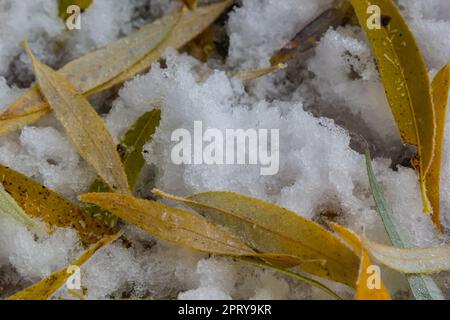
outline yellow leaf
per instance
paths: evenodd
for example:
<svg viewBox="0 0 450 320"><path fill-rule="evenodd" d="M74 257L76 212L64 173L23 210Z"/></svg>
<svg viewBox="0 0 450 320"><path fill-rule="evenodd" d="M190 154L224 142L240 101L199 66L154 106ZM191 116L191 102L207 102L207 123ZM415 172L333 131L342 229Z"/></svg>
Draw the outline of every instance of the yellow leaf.
<svg viewBox="0 0 450 320"><path fill-rule="evenodd" d="M426 192L426 176L431 164L434 152L436 128L433 103L431 97L431 88L426 67L413 35L398 9L392 0L350 0L361 25L365 30L376 57L380 74L383 81L387 97L402 138L404 142L418 146L418 160L420 183L422 195L424 212L431 213L431 207ZM366 10L372 5L378 6L381 10L380 28L373 28L367 21L370 17Z"/></svg>
<svg viewBox="0 0 450 320"><path fill-rule="evenodd" d="M63 268L37 283L9 297L8 300L48 300L58 289L62 287L67 280L71 275L67 268ZM96 251L108 244L114 241L124 233L119 231L119 233L103 238L82 254L83 255L71 264L71 265L80 267L95 254Z"/></svg>
<svg viewBox="0 0 450 320"><path fill-rule="evenodd" d="M436 137L434 155L431 165L426 178L426 182L427 194L433 210L432 219L438 231L441 232L440 215L440 173L442 152L446 119L446 114L448 101L448 97L450 73L450 60L438 73L434 78L432 82L432 91L435 111L436 125Z"/></svg>
<svg viewBox="0 0 450 320"><path fill-rule="evenodd" d="M243 81L246 81L253 80L268 74L274 72L281 70L287 67L287 65L283 63L278 64L270 67L253 70L245 70L236 72L233 76Z"/></svg>
<svg viewBox="0 0 450 320"><path fill-rule="evenodd" d="M100 177L109 185L112 190L124 193L130 193L127 178L120 157L117 152L115 144L112 137L101 119L85 97L77 92L71 83L67 79L36 59L26 44L25 45L26 50L32 62L33 66L40 89L51 107L54 111L56 117L63 126L72 142L82 157L93 166Z"/></svg>
<svg viewBox="0 0 450 320"><path fill-rule="evenodd" d="M94 243L104 236L112 233L113 231L77 206L64 198L33 180L15 171L4 166L0 165L0 181L3 185L6 191L14 198L17 203L29 216L38 218L53 227L59 227L63 228L72 227L77 231L81 239L87 243Z"/></svg>
<svg viewBox="0 0 450 320"><path fill-rule="evenodd" d="M197 250L210 253L235 256L251 256L255 254L253 250L238 238L222 228L212 224L202 217L194 213L171 207L153 201L138 199L132 196L128 195L113 193L90 193L79 196L81 201L94 204L107 210L125 221L137 226L156 237Z"/></svg>
<svg viewBox="0 0 450 320"><path fill-rule="evenodd" d="M429 274L438 273L444 271L450 271L450 245L443 245L435 247L421 248L401 248L384 245L364 239L363 238L363 243L371 255L383 264L397 271L408 274Z"/></svg>
<svg viewBox="0 0 450 320"><path fill-rule="evenodd" d="M369 276L375 276L368 272L369 268L373 265L366 249L362 247L362 243L358 235L349 229L334 223L329 223L333 229L345 242L349 244L354 251L360 256L360 264L358 280L357 279L355 298L357 300L391 300L390 295L380 278L379 281L379 288L374 287L374 288L369 287Z"/></svg>
<svg viewBox="0 0 450 320"><path fill-rule="evenodd" d="M270 203L254 198L230 192L209 192L196 194L183 198L170 195L154 189L154 193L169 199L183 203L197 210L213 222L223 226L238 236L258 252L276 253L296 257L298 266L308 273L333 280L354 287L357 278L359 261L357 256L336 237L331 233L316 223L300 216L293 212Z"/></svg>
<svg viewBox="0 0 450 320"><path fill-rule="evenodd" d="M88 95L108 89L127 80L148 69L153 62L157 61L168 47L180 48L205 30L226 8L232 4L232 0L226 0L215 4L199 7L194 10L186 10L181 14L177 13L163 17L124 38L118 40L103 48L81 57L69 63L57 72L67 78L79 92ZM33 86L0 115L0 134L4 134L35 122L40 118L52 110L41 95L37 86Z"/></svg>

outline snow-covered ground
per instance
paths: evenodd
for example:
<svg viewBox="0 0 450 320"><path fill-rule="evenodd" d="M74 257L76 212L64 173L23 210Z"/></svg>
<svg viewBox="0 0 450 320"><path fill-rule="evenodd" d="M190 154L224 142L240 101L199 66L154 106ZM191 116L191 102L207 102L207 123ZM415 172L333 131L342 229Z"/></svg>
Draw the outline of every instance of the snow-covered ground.
<svg viewBox="0 0 450 320"><path fill-rule="evenodd" d="M375 172L384 192L404 230L414 244L421 246L441 243L429 218L422 213L417 174L410 168L395 165L407 150L402 144L387 102L370 47L362 30L351 26L328 30L315 49L301 56L286 69L245 84L230 75L229 71L268 66L271 55L280 48L308 22L331 5L332 0L244 0L229 13L226 31L229 37L229 52L225 62L215 58L204 64L187 55L168 49L164 68L155 64L149 72L124 83L113 101L107 94L93 98L94 105L105 112L102 117L117 140L142 112L158 107L162 109L162 120L153 140L145 146L145 159L154 182L141 182L140 192L147 195L152 186L180 196L209 189L235 191L268 200L320 222L322 212L331 211L338 213L335 220L380 242L387 240L369 190L362 148L368 142L375 156ZM82 269L82 285L88 288L87 298L144 297L194 299L275 299L326 298L318 290L270 271L261 270L223 258L214 258L157 240L132 226L125 226L126 236L133 244L126 248L119 240L99 251ZM82 14L82 30L67 32L57 13L56 0L0 0L0 111L15 100L34 79L29 62L19 43L25 37L39 58L56 68L78 56L102 46L165 13L175 5L175 0L94 0L92 7ZM79 156L51 114L33 125L0 138L0 161L72 199L86 190L95 173ZM191 129L194 121L202 121L205 128L276 128L280 134L280 163L278 175L261 176L258 167L249 165L175 165L170 160L172 132L178 128ZM59 230L51 236L36 237L25 228L6 218L0 216L0 294L5 296L65 266L83 251L74 230ZM416 36L431 76L450 59L450 2L446 0L399 0L402 10ZM446 236L450 234L450 131L447 129L443 155L441 189L442 222ZM401 297L406 285L402 276L383 269L387 285L394 297ZM351 298L351 291L340 286L333 287L345 296ZM68 294L62 289L57 296L64 297ZM441 279L442 289L448 293L445 282Z"/></svg>

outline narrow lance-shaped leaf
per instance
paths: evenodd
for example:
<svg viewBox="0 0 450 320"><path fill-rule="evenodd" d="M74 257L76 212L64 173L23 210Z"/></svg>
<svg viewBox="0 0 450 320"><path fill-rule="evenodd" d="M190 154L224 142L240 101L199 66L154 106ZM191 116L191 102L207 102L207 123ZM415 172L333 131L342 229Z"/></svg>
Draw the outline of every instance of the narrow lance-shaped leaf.
<svg viewBox="0 0 450 320"><path fill-rule="evenodd" d="M79 196L81 201L94 204L107 210L125 221L137 226L156 237L200 251L219 254L237 256L252 255L256 253L248 246L238 238L225 230L208 222L202 217L196 214L179 209L170 207L154 201L139 199L130 195L126 195L113 193L89 193Z"/></svg>
<svg viewBox="0 0 450 320"><path fill-rule="evenodd" d="M20 207L12 196L7 192L3 186L3 181L0 185L0 214L10 217L21 224L37 233L41 233L46 231L37 223Z"/></svg>
<svg viewBox="0 0 450 320"><path fill-rule="evenodd" d="M327 278L354 287L357 279L359 260L357 256L336 237L331 233L316 223L300 216L293 212L270 203L254 198L230 192L207 192L193 195L183 198L170 195L154 189L154 193L169 199L183 203L199 211L211 221L225 227L249 244L259 252L273 252L296 257L300 260L298 266L307 272L317 276Z"/></svg>
<svg viewBox="0 0 450 320"><path fill-rule="evenodd" d="M365 154L367 173L371 190L377 210L381 217L386 231L393 245L397 247L402 248L410 246L407 239L399 232L398 222L394 216L391 208L385 199L383 195L380 187L376 180L373 170L369 152L367 150ZM407 275L407 279L414 297L418 300L440 300L444 299L443 294L430 276L422 275Z"/></svg>
<svg viewBox="0 0 450 320"><path fill-rule="evenodd" d="M9 297L8 300L47 300L59 289L60 289L71 275L67 268L63 268L35 284ZM101 248L114 241L124 233L119 231L119 233L103 238L82 254L83 255L71 264L80 267L88 260Z"/></svg>
<svg viewBox="0 0 450 320"><path fill-rule="evenodd" d="M361 260L360 264L358 280L357 279L355 298L357 300L391 300L390 295L380 278L379 288L375 287L369 287L368 282L370 281L369 277L373 275L369 267L373 265L367 251L363 246L359 236L349 229L334 223L330 223L331 226L336 233L351 246L355 253L359 254Z"/></svg>
<svg viewBox="0 0 450 320"><path fill-rule="evenodd" d="M418 146L418 167L420 184L423 202L423 210L428 213L432 211L427 195L425 178L432 162L434 152L436 128L433 103L431 97L431 88L425 64L414 37L407 24L392 0L350 0L360 23L366 32L378 63L378 68L383 81L387 97L402 138L404 142ZM378 6L381 10L380 28L373 28L367 23L368 17L367 8L372 5Z"/></svg>
<svg viewBox="0 0 450 320"><path fill-rule="evenodd" d="M440 175L442 152L444 137L448 99L450 72L450 61L437 73L432 82L432 90L436 122L436 138L434 156L426 178L426 183L427 193L433 210L432 219L438 231L441 232L440 215Z"/></svg>
<svg viewBox="0 0 450 320"><path fill-rule="evenodd" d="M39 219L47 223L51 228L56 227L65 228L69 227L74 228L85 243L94 243L104 236L112 233L114 231L87 213L81 208L49 189L35 181L7 167L0 165L0 181L7 192L28 215Z"/></svg>
<svg viewBox="0 0 450 320"><path fill-rule="evenodd" d="M78 93L71 83L65 78L53 70L36 59L26 44L24 45L32 62L38 83L41 91L54 111L56 117L63 126L72 142L82 157L93 166L100 177L110 186L112 190L124 193L130 193L127 178L125 173L113 139L102 120L84 96Z"/></svg>
<svg viewBox="0 0 450 320"><path fill-rule="evenodd" d="M198 35L208 27L226 8L232 4L232 0L226 0L215 4L199 7L194 10L185 10L182 14L176 13L161 18L124 38L118 40L103 48L81 57L69 63L57 72L69 79L77 90L84 95L88 95L108 89L127 80L149 68L153 62L157 61L168 47L180 48ZM33 86L0 115L0 135L9 132L34 122L52 110L41 95L37 86Z"/></svg>
<svg viewBox="0 0 450 320"><path fill-rule="evenodd" d="M135 122L122 137L120 144L121 156L127 178L131 189L134 190L143 166L145 162L142 154L144 145L149 142L160 122L161 113L159 109L155 109L145 113L141 116ZM97 218L105 222L108 226L113 227L117 224L117 217L102 209L96 206L88 206L85 209ZM100 179L96 179L89 188L89 192L111 192L110 188Z"/></svg>
<svg viewBox="0 0 450 320"><path fill-rule="evenodd" d="M336 293L318 281L309 278L272 264L289 265L294 266L300 263L299 258L277 253L257 253L240 239L226 230L209 222L203 217L196 213L174 208L152 201L138 199L128 195L105 193L91 193L80 196L80 200L97 205L111 212L124 220L141 228L148 233L161 239L204 252L235 257L244 262L251 263L260 267L271 268L295 278L320 289L334 297L339 298Z"/></svg>

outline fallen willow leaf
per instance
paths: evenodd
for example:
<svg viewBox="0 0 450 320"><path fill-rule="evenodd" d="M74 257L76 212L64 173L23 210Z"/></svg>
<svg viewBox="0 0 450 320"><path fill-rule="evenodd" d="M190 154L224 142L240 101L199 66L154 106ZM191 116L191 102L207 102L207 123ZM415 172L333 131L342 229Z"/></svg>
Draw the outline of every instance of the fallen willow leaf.
<svg viewBox="0 0 450 320"><path fill-rule="evenodd" d="M140 117L136 121L121 138L120 146L122 162L126 173L131 190L134 190L145 161L142 154L144 144L148 143L159 124L161 116L161 113L159 109L155 109L145 113ZM96 206L88 206L85 209L94 216L101 220L109 226L114 227L117 222L117 217L102 209ZM100 179L96 179L89 188L89 192L111 192L110 188Z"/></svg>
<svg viewBox="0 0 450 320"><path fill-rule="evenodd" d="M67 8L72 5L76 5L77 6L82 10L84 10L90 7L93 1L94 0L59 0L58 3L58 14L60 18L64 21L68 18L69 14L67 12Z"/></svg>
<svg viewBox="0 0 450 320"><path fill-rule="evenodd" d="M202 32L228 7L232 4L232 0L226 0L215 4L199 7L194 10L186 10L181 14L177 13L163 17L124 38L118 40L103 48L81 57L69 63L57 72L69 79L76 89L81 93L88 95L108 89L127 80L148 69L153 62L157 61L168 47L179 49ZM0 116L0 135L10 132L32 123L51 111L50 107L41 95L36 84L28 90L3 112Z"/></svg>
<svg viewBox="0 0 450 320"><path fill-rule="evenodd" d="M283 63L278 64L270 67L252 70L247 70L239 71L233 74L232 76L237 78L243 81L246 81L253 80L268 74L274 72L281 70L287 67L287 65Z"/></svg>
<svg viewBox="0 0 450 320"><path fill-rule="evenodd" d="M209 220L225 227L238 236L259 252L273 252L299 258L298 266L308 273L333 280L354 287L356 282L358 271L358 257L337 238L333 234L314 222L300 216L293 212L262 200L230 192L209 192L196 194L183 198L170 195L158 190L152 192L168 199L183 203L205 215Z"/></svg>
<svg viewBox="0 0 450 320"><path fill-rule="evenodd" d="M404 142L417 146L418 152L418 166L420 185L422 196L424 212L430 213L432 209L427 196L425 179L432 162L434 152L436 127L433 103L431 97L431 87L425 64L414 37L407 24L392 0L350 0L361 25L365 30L378 63L378 68L383 81L387 97L402 138ZM367 8L371 5L377 5L382 11L380 28L372 28L367 22Z"/></svg>
<svg viewBox="0 0 450 320"><path fill-rule="evenodd" d="M362 243L358 235L349 229L335 223L328 223L336 233L346 242L351 246L355 253L357 253L360 257L360 264L358 280L357 279L355 298L357 300L391 300L390 295L381 279L379 279L379 288L374 287L372 288L369 287L370 276L375 276L368 269L373 265L366 249L362 247Z"/></svg>
<svg viewBox="0 0 450 320"><path fill-rule="evenodd" d="M399 232L398 221L396 221L391 208L384 197L380 187L377 182L374 174L368 149L365 154L366 166L371 191L377 210L381 217L386 231L393 245L400 248L411 246L407 239ZM418 300L443 300L444 296L439 288L431 277L426 275L406 275L407 279L414 297Z"/></svg>
<svg viewBox="0 0 450 320"><path fill-rule="evenodd" d="M13 218L14 220L37 233L41 233L47 231L37 223L19 206L15 200L4 188L2 183L0 183L0 214Z"/></svg>
<svg viewBox="0 0 450 320"><path fill-rule="evenodd" d="M434 78L432 82L432 92L435 111L436 125L436 134L434 156L426 178L426 182L427 194L432 207L432 219L439 233L441 233L440 214L440 175L442 151L443 145L448 97L450 74L450 60L438 73Z"/></svg>
<svg viewBox="0 0 450 320"><path fill-rule="evenodd" d="M65 78L35 58L27 44L25 42L25 48L31 60L36 76L39 88L54 111L56 117L63 126L72 142L82 157L93 166L100 177L109 185L112 190L124 193L129 193L128 181L114 142L112 137L101 119L85 97L77 92L71 83Z"/></svg>
<svg viewBox="0 0 450 320"><path fill-rule="evenodd" d="M450 270L450 245L444 245L436 247L420 248L399 248L385 245L373 242L363 238L363 245L369 250L370 254L380 262L394 270L404 273L411 274L432 274Z"/></svg>
<svg viewBox="0 0 450 320"><path fill-rule="evenodd" d="M4 187L7 192L28 215L39 219L47 223L50 227L73 228L77 231L81 239L86 243L94 243L104 236L112 233L113 231L102 223L88 214L82 209L39 183L7 167L0 165L0 182Z"/></svg>
<svg viewBox="0 0 450 320"><path fill-rule="evenodd" d="M115 193L88 193L80 196L79 199L84 202L94 204L107 210L122 219L141 228L152 235L167 241L182 245L200 251L225 255L238 256L255 255L254 251L237 237L220 227L210 223L204 218L194 213L175 208L170 207L163 204L148 200L138 199L130 195L119 194Z"/></svg>
<svg viewBox="0 0 450 320"><path fill-rule="evenodd" d="M60 289L71 275L67 268L63 268L37 283L9 297L8 300L47 300L59 289ZM113 235L103 238L82 254L83 255L71 264L71 265L80 267L88 260L101 248L114 241L124 233L120 232Z"/></svg>
<svg viewBox="0 0 450 320"><path fill-rule="evenodd" d="M338 1L335 6L325 11L308 24L299 32L281 49L274 54L271 58L271 64L274 65L287 62L292 59L298 54L306 51L314 47L318 42L322 36L330 27L334 28L345 24L351 20L354 15L351 6L347 0Z"/></svg>

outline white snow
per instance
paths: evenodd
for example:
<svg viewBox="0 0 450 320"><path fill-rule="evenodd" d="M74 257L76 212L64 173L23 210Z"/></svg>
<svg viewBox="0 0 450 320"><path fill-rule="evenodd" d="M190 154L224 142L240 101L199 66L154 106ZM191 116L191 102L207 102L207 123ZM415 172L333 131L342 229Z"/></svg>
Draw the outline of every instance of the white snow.
<svg viewBox="0 0 450 320"><path fill-rule="evenodd" d="M229 56L224 63L204 64L186 55L167 50L165 67L154 64L150 71L125 83L104 119L113 136L118 139L140 114L161 107L162 120L153 140L145 146L146 170L154 170L156 180L142 187L147 191L155 186L167 192L182 195L209 190L225 190L243 193L274 202L303 216L323 222L325 211L337 212L334 219L375 240L387 241L384 229L376 211L369 189L363 155L352 144L351 136L360 135L375 148L377 157L374 162L376 176L404 232L414 244L421 246L441 243L429 219L423 212L417 177L413 169L399 166L395 172L391 167L391 161L402 147L397 128L389 109L369 45L363 32L355 26L328 30L316 47L284 70L247 84L229 76L225 70L267 66L271 55L307 23L330 5L331 0L245 0L230 13L226 29L230 38ZM212 257L158 240L135 227L124 224L127 243L120 240L100 250L80 269L87 298L259 299L327 298L322 292L272 271L260 269L224 258ZM33 51L48 63L57 65L108 43L128 33L134 28L170 10L177 5L174 1L148 1L94 0L94 5L82 14L82 31L67 32L57 14L56 2L39 0L34 2L0 0L0 110L4 109L20 95L23 83L31 80L28 60L24 56L19 42L24 38L30 40ZM92 169L81 159L54 118L50 116L37 123L0 138L0 162L29 176L71 199L85 190L94 176ZM192 130L194 121L202 121L204 128L231 129L280 129L280 163L278 175L261 176L258 165L174 165L170 159L172 131L181 128ZM23 279L30 284L68 264L84 251L75 231L59 228L53 235L37 237L8 218L0 217L0 267L11 268L11 284ZM401 0L402 9L415 34L431 74L443 66L450 56L450 13L448 0ZM450 229L450 201L446 196L450 191L450 130L446 131L442 168L442 210L444 226ZM396 291L404 288L404 279L387 271ZM61 41L65 44L63 52L56 53L50 42ZM55 297L73 299L64 288ZM347 288L335 287L343 296L351 296Z"/></svg>

